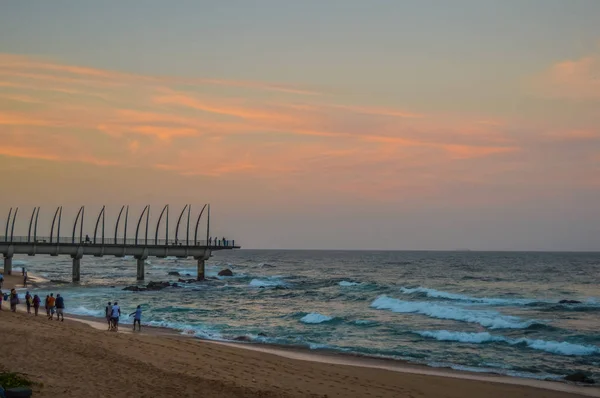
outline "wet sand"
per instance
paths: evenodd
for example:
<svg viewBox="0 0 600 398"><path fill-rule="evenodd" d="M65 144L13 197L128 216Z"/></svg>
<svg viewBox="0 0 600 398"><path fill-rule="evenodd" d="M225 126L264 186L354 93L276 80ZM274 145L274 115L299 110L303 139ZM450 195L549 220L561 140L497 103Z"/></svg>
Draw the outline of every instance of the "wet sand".
<svg viewBox="0 0 600 398"><path fill-rule="evenodd" d="M185 336L168 329L144 327L142 333L132 333L125 324L119 333L105 331L107 325L92 318L67 319L63 322L50 321L42 314L38 317L26 314L21 307L15 315L4 308L0 315L0 331L2 351L1 370L25 373L31 380L44 384L35 388L35 397L145 397L392 397L487 397L548 397L600 396L600 389L576 386L560 383L449 371L403 364L393 361L351 357L333 354L317 354L303 350L267 347L259 345L209 342ZM21 277L13 276L9 283L22 283ZM5 283L3 290L10 286Z"/></svg>

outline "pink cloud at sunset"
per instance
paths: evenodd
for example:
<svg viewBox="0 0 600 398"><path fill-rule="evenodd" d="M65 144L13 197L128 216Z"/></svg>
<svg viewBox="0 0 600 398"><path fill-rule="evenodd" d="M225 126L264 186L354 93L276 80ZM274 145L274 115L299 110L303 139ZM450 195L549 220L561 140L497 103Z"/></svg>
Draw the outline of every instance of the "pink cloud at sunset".
<svg viewBox="0 0 600 398"><path fill-rule="evenodd" d="M400 192L412 198L436 195L451 180L466 184L487 184L495 179L510 179L531 167L523 159L544 158L537 148L544 140L553 142L536 124L528 125L487 114L462 115L364 104L350 104L335 96L308 95L301 88L287 89L283 86L264 83L218 81L214 85L227 87L227 91L205 90L203 80L145 76L62 64L36 58L3 54L0 58L0 68L3 72L0 121L4 161L13 157L136 169L154 169L187 177L202 176L210 178L253 178L293 190L292 181L324 195L351 195L362 189L370 200L392 200ZM272 92L267 98L247 92L231 92L232 86ZM573 73L560 72L565 76L583 75L589 66L562 67L572 69ZM591 138L594 133L566 131L559 134ZM191 82L203 82L191 88Z"/></svg>
<svg viewBox="0 0 600 398"><path fill-rule="evenodd" d="M565 98L573 100L600 99L600 53L586 56L578 59L561 61L553 65L534 81L538 91L543 95L553 98Z"/></svg>

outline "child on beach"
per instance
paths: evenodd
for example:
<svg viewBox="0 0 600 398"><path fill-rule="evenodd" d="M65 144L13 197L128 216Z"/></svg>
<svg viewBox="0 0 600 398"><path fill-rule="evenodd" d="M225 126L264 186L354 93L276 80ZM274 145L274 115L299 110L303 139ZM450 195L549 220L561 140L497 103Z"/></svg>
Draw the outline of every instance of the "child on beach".
<svg viewBox="0 0 600 398"><path fill-rule="evenodd" d="M133 330L134 332L135 330L136 322L138 326L138 331L141 331L141 318L142 312L141 305L138 305L136 310L135 312L130 314L129 316L135 315L134 319Z"/></svg>

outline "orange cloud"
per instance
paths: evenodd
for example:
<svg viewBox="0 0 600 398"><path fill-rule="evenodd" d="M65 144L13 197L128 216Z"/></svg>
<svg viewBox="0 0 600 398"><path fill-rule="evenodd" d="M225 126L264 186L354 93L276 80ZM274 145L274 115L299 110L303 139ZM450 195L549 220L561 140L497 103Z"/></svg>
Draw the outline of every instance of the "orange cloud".
<svg viewBox="0 0 600 398"><path fill-rule="evenodd" d="M0 53L0 70L4 76L20 77L30 79L51 80L89 85L106 85L111 86L140 84L145 85L165 86L181 84L201 86L208 85L235 87L277 92L294 95L311 96L323 95L322 93L312 90L272 83L210 79L198 79L146 76L94 68L53 63L37 58ZM24 70L31 70L36 72L24 72ZM51 72L50 74L43 72Z"/></svg>
<svg viewBox="0 0 600 398"><path fill-rule="evenodd" d="M517 147L481 147L477 146L455 145L444 145L443 149L450 153L454 159L469 159L482 157L486 157L491 155L509 153L518 151L520 149Z"/></svg>
<svg viewBox="0 0 600 398"><path fill-rule="evenodd" d="M427 113L365 104L348 105L341 100L338 105L332 95L325 104L322 98L300 89L262 83L144 76L37 60L26 57L4 57L0 54L0 68L6 93L1 93L9 108L0 112L0 128L1 155L58 162L78 162L123 168L153 169L185 176L219 177L219 181L238 178L248 181L264 181L267 186L280 187L290 192L298 186L321 192L336 191L358 195L357 187L363 187L376 196L395 195L406 189L422 195L436 192L440 179L459 179L464 182L485 180L476 173L488 176L499 170L496 158L505 155L507 161L520 152L522 142L506 132L513 126L488 115L465 116ZM224 93L211 94L179 85L181 81L232 87ZM233 90L237 87L278 92L283 95L257 95L250 90ZM300 105L292 95L310 96ZM473 171L464 171L466 162ZM26 106L19 100L32 100ZM403 181L395 182L400 174Z"/></svg>
<svg viewBox="0 0 600 398"><path fill-rule="evenodd" d="M557 63L541 74L541 76L534 80L534 85L541 94L553 98L563 98L575 100L579 100L600 99L600 55L591 55L575 60L568 60Z"/></svg>

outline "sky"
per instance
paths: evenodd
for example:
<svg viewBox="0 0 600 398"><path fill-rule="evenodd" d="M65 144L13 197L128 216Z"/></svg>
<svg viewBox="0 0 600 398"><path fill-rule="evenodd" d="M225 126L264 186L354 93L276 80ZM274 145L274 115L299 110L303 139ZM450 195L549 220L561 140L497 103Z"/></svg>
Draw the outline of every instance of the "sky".
<svg viewBox="0 0 600 398"><path fill-rule="evenodd" d="M32 207L41 206L39 234L49 235L54 208L63 205L66 237L80 206L86 205L85 232L93 234L96 213L107 205L107 228L113 225L120 206L128 204L134 220L148 203L154 223L163 205L169 204L171 221L187 203L191 204L193 222L203 204L211 203L211 235L225 236L246 248L289 249L480 250L600 250L600 0L457 0L452 2L388 0L222 1L33 1L0 3L0 223L3 227L10 208L20 207L15 234L26 234Z"/></svg>

